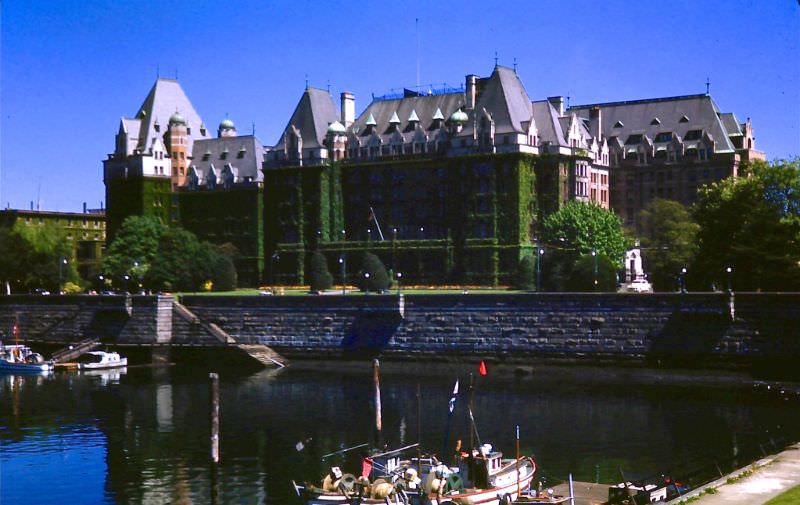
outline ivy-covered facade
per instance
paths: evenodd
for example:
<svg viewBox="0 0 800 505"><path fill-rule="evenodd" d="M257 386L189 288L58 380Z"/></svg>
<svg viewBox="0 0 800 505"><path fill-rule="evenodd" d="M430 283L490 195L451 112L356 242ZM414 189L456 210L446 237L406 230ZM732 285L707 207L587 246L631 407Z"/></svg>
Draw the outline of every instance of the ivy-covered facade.
<svg viewBox="0 0 800 505"><path fill-rule="evenodd" d="M472 284L495 285L511 283L521 258L533 249L535 228L542 200L555 209L564 197L552 194L552 187L561 188L569 161L523 153L506 153L390 160L365 163L335 162L327 165L284 167L265 170L265 250L270 266L272 283L307 284L306 274L311 251L318 249L324 252L337 283L356 283L363 252L376 253L394 274L401 273L403 284Z"/></svg>

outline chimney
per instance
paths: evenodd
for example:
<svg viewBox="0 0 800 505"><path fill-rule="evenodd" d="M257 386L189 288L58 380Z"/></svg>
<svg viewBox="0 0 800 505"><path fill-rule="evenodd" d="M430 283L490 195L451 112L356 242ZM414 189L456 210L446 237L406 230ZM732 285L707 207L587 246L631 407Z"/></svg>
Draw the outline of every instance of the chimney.
<svg viewBox="0 0 800 505"><path fill-rule="evenodd" d="M347 129L353 124L355 117L355 100L354 95L350 92L346 91L341 93L340 97L341 101L341 122Z"/></svg>
<svg viewBox="0 0 800 505"><path fill-rule="evenodd" d="M475 107L477 99L477 82L478 78L475 74L471 74L466 76L466 108L469 110L473 110Z"/></svg>
<svg viewBox="0 0 800 505"><path fill-rule="evenodd" d="M598 142L602 142L602 113L600 107L592 107L590 110L590 133Z"/></svg>
<svg viewBox="0 0 800 505"><path fill-rule="evenodd" d="M30 201L30 210L33 211L34 209L34 202L32 201Z"/></svg>
<svg viewBox="0 0 800 505"><path fill-rule="evenodd" d="M87 203L85 202L83 202L83 212L84 214L87 213Z"/></svg>
<svg viewBox="0 0 800 505"><path fill-rule="evenodd" d="M564 116L564 96L555 96L553 97L548 97L548 102L555 108L557 113L560 118Z"/></svg>

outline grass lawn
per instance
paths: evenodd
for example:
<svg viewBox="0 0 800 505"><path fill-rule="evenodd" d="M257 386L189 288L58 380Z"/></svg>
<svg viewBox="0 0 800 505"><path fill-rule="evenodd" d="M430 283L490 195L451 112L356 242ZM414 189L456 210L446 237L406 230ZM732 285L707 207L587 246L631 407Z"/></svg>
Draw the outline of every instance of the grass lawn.
<svg viewBox="0 0 800 505"><path fill-rule="evenodd" d="M800 503L800 486L797 486L768 501L765 505L795 505Z"/></svg>

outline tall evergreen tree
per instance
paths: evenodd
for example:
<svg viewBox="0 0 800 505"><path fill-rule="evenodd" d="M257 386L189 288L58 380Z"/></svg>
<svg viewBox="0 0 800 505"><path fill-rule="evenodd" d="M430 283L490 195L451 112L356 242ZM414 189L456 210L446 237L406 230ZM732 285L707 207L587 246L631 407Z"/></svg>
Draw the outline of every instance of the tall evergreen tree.
<svg viewBox="0 0 800 505"><path fill-rule="evenodd" d="M312 255L310 261L310 288L312 292L319 292L330 288L333 283L333 279L332 275L329 271L327 261L323 253L317 250Z"/></svg>
<svg viewBox="0 0 800 505"><path fill-rule="evenodd" d="M662 291L674 290L676 277L682 268L691 266L697 252L697 235L700 227L692 220L687 209L679 202L662 199L653 199L640 213L640 235L644 267L655 290Z"/></svg>

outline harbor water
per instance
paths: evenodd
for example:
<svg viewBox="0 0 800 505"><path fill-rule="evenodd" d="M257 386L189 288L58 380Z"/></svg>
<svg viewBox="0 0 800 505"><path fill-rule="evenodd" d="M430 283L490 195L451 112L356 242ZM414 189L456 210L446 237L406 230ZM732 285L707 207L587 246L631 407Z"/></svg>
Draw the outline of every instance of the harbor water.
<svg viewBox="0 0 800 505"><path fill-rule="evenodd" d="M356 474L360 468L357 454L322 461L322 456L340 449L378 440L374 429L373 386L369 362L333 368L311 363L280 370L246 374L234 370L220 370L220 464L210 463L209 370L192 366L142 367L87 374L60 371L49 375L0 375L0 503L81 504L200 503L261 504L297 503L290 481L319 481L333 462ZM471 436L513 455L516 425L520 427L522 453L535 455L545 485L557 483L572 472L579 481L618 482L622 471L628 479L665 475L691 480L704 472L730 469L800 437L800 401L793 390L759 384L740 374L576 367L543 367L523 376L490 368L488 376L479 377L475 365L384 365L381 376L383 430L378 443L392 448L421 441L426 452L452 451L458 438L467 446L470 439L467 405L472 402L477 431ZM448 404L456 378L461 386L455 409L448 424Z"/></svg>

